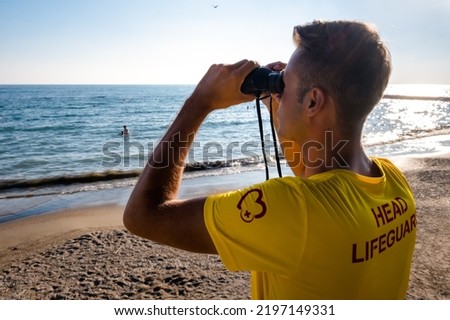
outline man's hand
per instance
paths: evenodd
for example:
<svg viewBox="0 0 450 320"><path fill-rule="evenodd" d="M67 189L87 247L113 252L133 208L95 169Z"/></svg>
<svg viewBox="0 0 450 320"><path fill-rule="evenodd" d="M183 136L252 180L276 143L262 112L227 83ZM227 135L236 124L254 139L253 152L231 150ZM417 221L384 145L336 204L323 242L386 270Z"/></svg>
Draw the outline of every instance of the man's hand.
<svg viewBox="0 0 450 320"><path fill-rule="evenodd" d="M191 97L198 104L208 109L207 111L211 112L211 111L254 100L256 98L252 95L246 95L240 92L240 88L245 78L251 71L259 66L255 61L243 60L231 65L218 64L212 65L202 79L198 84Z"/></svg>

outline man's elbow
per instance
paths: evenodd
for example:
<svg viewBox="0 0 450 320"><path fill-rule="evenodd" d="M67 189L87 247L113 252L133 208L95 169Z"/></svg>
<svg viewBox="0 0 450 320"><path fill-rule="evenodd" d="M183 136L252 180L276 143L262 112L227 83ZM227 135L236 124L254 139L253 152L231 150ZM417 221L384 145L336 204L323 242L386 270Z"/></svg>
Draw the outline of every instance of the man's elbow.
<svg viewBox="0 0 450 320"><path fill-rule="evenodd" d="M124 211L123 218L123 223L126 229L131 233L137 235L141 235L141 232L139 226L143 224L142 223L141 213L139 213L139 210L136 210L127 206Z"/></svg>
<svg viewBox="0 0 450 320"><path fill-rule="evenodd" d="M147 203L134 203L130 201L127 205L124 211L123 218L123 224L128 231L133 234L147 239L157 241L160 235L160 221L157 207L151 206Z"/></svg>

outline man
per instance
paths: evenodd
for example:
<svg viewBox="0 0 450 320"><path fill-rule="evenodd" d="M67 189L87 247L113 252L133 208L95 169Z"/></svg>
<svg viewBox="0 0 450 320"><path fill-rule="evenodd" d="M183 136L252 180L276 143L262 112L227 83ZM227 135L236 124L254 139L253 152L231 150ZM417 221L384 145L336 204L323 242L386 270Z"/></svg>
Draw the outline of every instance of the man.
<svg viewBox="0 0 450 320"><path fill-rule="evenodd" d="M123 131L121 131L121 135L127 136L128 134L129 136L129 131L127 127L126 126L125 124L123 127Z"/></svg>
<svg viewBox="0 0 450 320"><path fill-rule="evenodd" d="M241 190L202 198L178 200L176 196L182 176L184 163L195 134L208 114L214 110L249 101L255 97L242 94L239 89L244 79L259 64L245 60L232 65L213 65L197 86L151 156L131 196L124 215L124 224L133 233L158 242L190 251L219 254L228 270L252 270L252 299L403 299L407 291L416 230L415 205L408 183L395 166L386 159L368 157L363 150L361 138L364 121L382 96L390 75L390 56L376 32L367 24L347 21L317 22L294 28L294 39L297 46L284 71L285 88L282 95L276 96L277 130L287 160L296 176L273 179ZM282 64L271 64L274 69L284 68Z"/></svg>

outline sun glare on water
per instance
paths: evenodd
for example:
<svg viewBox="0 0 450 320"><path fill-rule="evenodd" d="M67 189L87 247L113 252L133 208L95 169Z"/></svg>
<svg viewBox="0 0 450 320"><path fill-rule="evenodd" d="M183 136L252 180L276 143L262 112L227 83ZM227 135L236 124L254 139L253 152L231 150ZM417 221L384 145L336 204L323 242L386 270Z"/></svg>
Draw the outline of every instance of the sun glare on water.
<svg viewBox="0 0 450 320"><path fill-rule="evenodd" d="M394 85L389 85L385 92L385 94L399 95L404 96L409 96L432 97L450 97L450 85L445 85L423 84L392 84Z"/></svg>

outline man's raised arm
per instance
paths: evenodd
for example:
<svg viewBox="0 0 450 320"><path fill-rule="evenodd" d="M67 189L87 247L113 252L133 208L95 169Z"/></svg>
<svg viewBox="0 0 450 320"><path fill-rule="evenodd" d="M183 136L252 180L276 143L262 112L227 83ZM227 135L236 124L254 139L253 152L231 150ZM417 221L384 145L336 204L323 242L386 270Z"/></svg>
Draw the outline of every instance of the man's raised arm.
<svg viewBox="0 0 450 320"><path fill-rule="evenodd" d="M152 153L146 166L141 174L126 206L123 220L126 228L131 232L137 235L154 241L194 252L217 253L214 245L209 235L203 220L203 207L206 197L186 200L176 200L183 173L185 160L196 133L209 113L214 110L224 108L255 99L250 95L245 95L240 92L240 87L246 75L258 65L253 61L243 60L231 65L212 65L199 83L193 93L186 101L172 124Z"/></svg>

